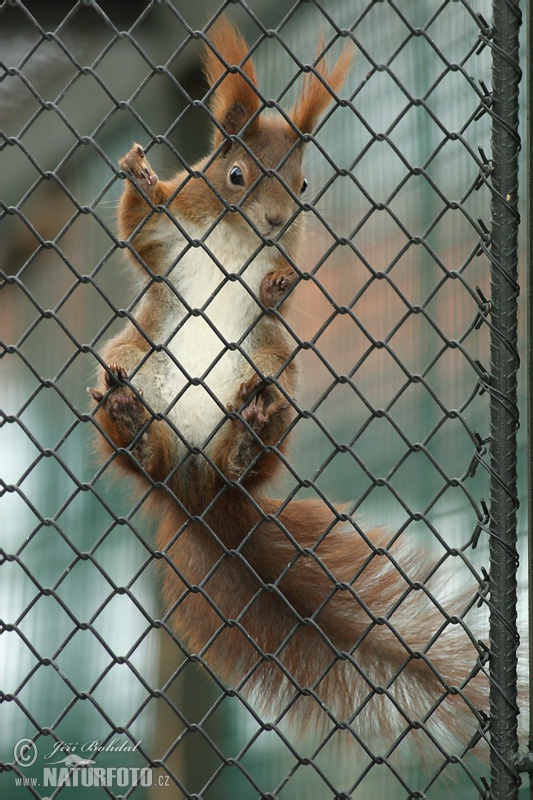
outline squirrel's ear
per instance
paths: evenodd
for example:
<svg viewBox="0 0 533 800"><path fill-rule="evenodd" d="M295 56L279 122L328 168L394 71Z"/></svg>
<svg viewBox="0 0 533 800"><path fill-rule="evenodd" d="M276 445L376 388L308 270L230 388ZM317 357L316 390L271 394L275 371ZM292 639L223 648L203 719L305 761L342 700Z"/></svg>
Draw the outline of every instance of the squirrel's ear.
<svg viewBox="0 0 533 800"><path fill-rule="evenodd" d="M338 59L331 69L327 64L323 55L312 72L307 73L304 77L301 95L290 112L291 119L302 134L312 133L316 126L320 117L333 100L335 95L344 83L353 61L355 49L351 42L347 42L344 46ZM325 44L322 37L317 48L317 56L323 52Z"/></svg>
<svg viewBox="0 0 533 800"><path fill-rule="evenodd" d="M210 86L218 82L211 99L211 107L214 118L228 135L237 135L246 123L259 107L260 101L256 91L257 85L254 67L250 58L246 59L248 47L243 37L228 21L225 17L220 17L209 31L210 44L205 45L203 60L204 73ZM216 147L223 141L223 132L217 126L213 140ZM229 72L227 67L238 67L239 71Z"/></svg>

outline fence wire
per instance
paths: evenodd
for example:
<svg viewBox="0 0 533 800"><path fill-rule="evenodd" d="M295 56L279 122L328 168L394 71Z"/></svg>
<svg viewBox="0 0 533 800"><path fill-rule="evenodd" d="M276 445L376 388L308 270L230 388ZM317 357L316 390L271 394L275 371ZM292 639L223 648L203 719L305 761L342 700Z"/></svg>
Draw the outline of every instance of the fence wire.
<svg viewBox="0 0 533 800"><path fill-rule="evenodd" d="M460 797L518 798L517 715L524 701L517 675L517 392L519 7L515 2L431 2L409 10L400 2L227 2L207 12L186 2L35 4L14 0L1 6L1 187L0 500L2 504L2 709L0 778L5 797L121 797L252 798L445 797L451 775ZM248 125L267 107L287 120L293 144L275 163L263 164L241 130L224 128L213 104L226 73L207 90L199 64L222 14L242 31L257 69L259 108ZM245 203L230 204L210 178L209 168L231 146L241 146L259 171L248 195L270 179L295 201L294 220L306 214L304 242L297 259L283 241L266 236ZM117 227L118 207L128 176L118 162L137 140L163 175L184 171L173 195L152 202L145 176L143 213L123 236ZM320 73L317 45L334 64L346 42L358 50L354 65L315 129L302 134L291 115L305 76ZM250 344L260 325L273 323L290 339L290 351L230 408L214 387L218 373L240 358L261 375ZM153 296L170 308L176 296L172 270L201 252L220 271L213 286L180 296L181 318L148 328L143 309ZM172 213L172 203L195 179L207 182L221 207L207 227L191 234ZM235 269L210 248L222 224L238 216L256 232L257 246ZM193 442L174 410L200 388L220 414L204 444ZM137 245L144 231L164 217L185 242L160 273ZM189 374L172 347L177 334L189 325L218 347L197 374ZM100 412L117 389L122 398L151 412L124 442ZM245 462L230 476L213 448L230 423L249 433ZM231 339L215 311L226 296L258 304L254 320ZM282 287L249 288L253 264L275 251L285 258ZM172 463L152 466L142 448L154 425L165 425L178 454ZM109 362L109 345L129 323L131 340L144 342L127 374ZM179 369L182 386L157 408L144 369L158 359L157 381ZM328 547L350 535L367 547L367 557L331 568ZM290 421L269 440L263 433L260 399L270 392ZM275 505L253 489L256 473L275 460L282 465ZM350 613L365 613L366 626L332 637L328 617L341 601ZM377 640L382 651L402 650L389 671L369 668L364 649ZM194 568L173 563L173 553L193 536L206 547ZM179 636L180 618L216 619L210 638ZM305 186L297 195L287 174L303 139L306 143ZM319 506L324 521L314 540L299 539L292 526L298 511L310 525ZM331 676L353 702L347 715L324 689ZM159 565L167 565L180 589L161 599ZM293 575L307 569L310 600L291 594ZM208 151L213 126L222 140L200 172L193 165ZM469 648L469 667L453 672L460 642ZM318 733L299 730L319 706L322 720ZM225 63L224 68L252 83L246 64ZM94 458L94 435L108 442L106 458ZM241 582L256 587L235 613ZM418 678L440 687L427 704ZM95 409L84 392L99 374ZM285 380L299 362L302 381L295 386ZM271 681L275 711L263 709ZM159 516L167 529L153 543ZM214 489L201 482L208 464ZM132 473L115 481L119 463ZM251 632L252 613L266 621ZM227 530L216 515L228 508ZM416 632L429 627L423 648ZM296 730L284 723L298 711ZM403 588L387 595L392 580Z"/></svg>

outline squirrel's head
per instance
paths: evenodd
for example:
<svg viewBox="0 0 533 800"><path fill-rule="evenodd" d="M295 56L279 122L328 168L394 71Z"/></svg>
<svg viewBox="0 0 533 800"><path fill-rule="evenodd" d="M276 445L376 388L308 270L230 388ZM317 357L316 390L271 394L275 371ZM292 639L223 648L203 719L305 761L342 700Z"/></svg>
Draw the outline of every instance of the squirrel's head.
<svg viewBox="0 0 533 800"><path fill-rule="evenodd" d="M300 199L307 187L302 163L305 135L313 133L321 116L334 99L348 73L353 57L353 47L350 43L344 47L336 63L330 69L322 56L313 69L305 75L300 96L288 114L273 113L265 109L265 102L258 88L254 66L246 43L241 34L222 16L210 30L203 58L205 75L211 88L211 111L215 125L212 156L206 161L205 176L218 200L235 213L239 227L254 230L264 237L275 238L292 222L300 208ZM325 48L322 41L319 46L319 54Z"/></svg>

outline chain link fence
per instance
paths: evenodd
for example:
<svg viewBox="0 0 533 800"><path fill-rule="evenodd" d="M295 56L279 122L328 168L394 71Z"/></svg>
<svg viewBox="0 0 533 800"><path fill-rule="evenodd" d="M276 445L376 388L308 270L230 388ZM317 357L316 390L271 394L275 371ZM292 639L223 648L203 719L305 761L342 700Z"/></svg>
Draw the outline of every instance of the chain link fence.
<svg viewBox="0 0 533 800"><path fill-rule="evenodd" d="M526 441L517 431L518 372L518 173L519 7L515 2L423 2L225 2L209 8L181 0L150 2L12 2L0 7L1 72L0 323L0 507L2 531L1 781L3 797L267 798L428 797L495 798L519 797L517 716L525 697L517 689L517 506L525 483L517 469ZM281 321L292 342L290 354L268 385L283 388L283 370L300 363L300 386L284 398L291 411L291 450L284 451L284 433L266 446L283 463L273 508L250 490L246 472L261 462L265 441L243 472L199 508L173 496L181 521L169 524L170 545L153 535L174 488L171 469L156 478L146 472L141 494L133 494L136 472L117 480L116 462L136 454L137 439L119 447L85 393L103 374L105 345L131 320L144 336L139 309L158 277L140 255L146 285L139 287L125 253L135 251L135 233L121 237L116 226L126 176L117 164L134 142L142 142L159 177L185 173L210 149L215 88L208 90L199 63L222 14L244 34L257 74L261 105L287 115L301 93L303 76L320 72L317 46L333 64L347 42L358 50L353 66L315 130L306 134L305 189L297 202L306 219L303 246L292 266L298 277L287 298L263 303L257 318ZM182 321L202 318L220 338L219 355L203 374L189 375L180 395L154 412L199 459L212 459L209 447L195 447L172 416L172 406L193 387L207 387L218 363L246 346L216 331L213 296L245 280L252 260L243 256L239 269L221 269L214 295L190 307ZM227 661L241 659L234 630L255 654L251 675L274 663L281 674L277 713L266 714L259 691L250 698L246 674L230 686L211 654L227 640ZM305 630L316 632L316 671L334 605L343 591L366 611L366 629L329 643L329 659L314 682L303 683ZM172 546L192 533L214 540L222 551L192 583L182 570L180 593L162 600L160 564L172 561ZM193 646L177 633L173 621L201 598L219 621L212 639ZM327 565L336 523L365 543L369 528L377 529L361 564L341 563L336 574ZM290 594L290 569L307 557L321 567L308 584L327 578L329 588L317 608ZM292 536L290 510L318 503L330 515L316 541L301 543ZM208 581L230 563L239 563L258 590L242 608L227 612L241 585L227 581L219 600ZM244 525L240 542L229 544L213 522L213 506L230 493ZM399 641L404 656L388 674L374 673L365 660L365 640L393 649ZM320 704L325 721L318 734L285 723L291 709L310 702ZM354 697L347 717L320 693L328 673L337 675L337 689ZM416 680L422 662L440 686L429 704L419 707ZM470 647L470 664L456 683L446 676L457 659L458 634ZM254 639L245 621L254 604L264 615L264 628ZM173 332L151 342L151 353L171 353ZM111 448L104 461L95 455L94 441L103 431ZM264 237L257 252L284 251L283 241ZM288 621L275 632L269 609L277 603ZM449 731L438 715L449 706L461 731ZM399 576L405 588L391 600L385 585ZM188 248L209 251L209 240L198 234ZM223 196L215 228L232 212ZM244 63L225 65L250 81ZM249 424L245 406L227 412ZM275 564L275 540L289 558ZM162 285L174 293L169 263ZM415 633L431 627L423 648ZM384 572L375 569L378 555L387 559ZM277 173L287 192L283 159Z"/></svg>

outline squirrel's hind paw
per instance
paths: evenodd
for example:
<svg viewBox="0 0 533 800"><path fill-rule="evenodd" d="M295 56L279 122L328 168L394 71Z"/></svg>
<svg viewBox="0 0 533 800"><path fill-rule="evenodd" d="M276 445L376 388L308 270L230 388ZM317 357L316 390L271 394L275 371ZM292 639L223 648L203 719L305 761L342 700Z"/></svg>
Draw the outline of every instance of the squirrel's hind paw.
<svg viewBox="0 0 533 800"><path fill-rule="evenodd" d="M105 412L110 419L117 422L124 422L129 421L130 425L141 417L146 416L146 410L141 400L143 394L142 389L134 390L123 382L127 380L127 372L120 364L115 363L109 364L104 373L104 385L103 390L88 388L87 391L96 403L104 401L103 406Z"/></svg>
<svg viewBox="0 0 533 800"><path fill-rule="evenodd" d="M284 396L277 387L262 379L259 375L255 374L246 382L241 384L237 395L238 401L245 404L240 413L241 419L237 418L236 423L241 426L244 422L262 438L270 439L268 433L274 433L273 441L279 437L278 424L273 424L276 417L289 409L290 405ZM238 409L231 404L227 409L233 411Z"/></svg>

